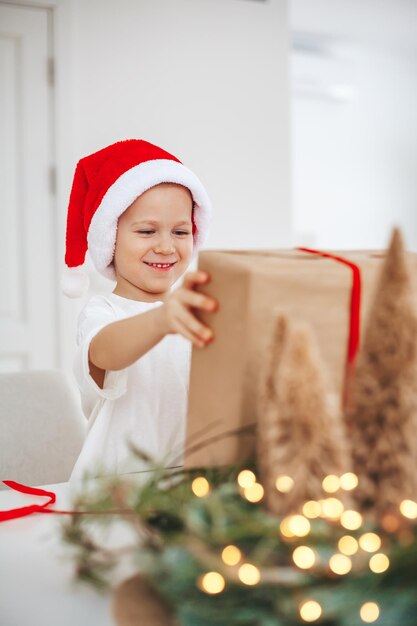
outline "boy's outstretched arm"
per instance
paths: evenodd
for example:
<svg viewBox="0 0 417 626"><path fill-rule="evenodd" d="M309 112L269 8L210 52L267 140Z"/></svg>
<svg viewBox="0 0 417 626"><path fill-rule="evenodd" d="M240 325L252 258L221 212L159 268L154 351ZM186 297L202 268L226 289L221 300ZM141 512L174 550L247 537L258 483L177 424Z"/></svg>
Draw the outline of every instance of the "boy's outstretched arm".
<svg viewBox="0 0 417 626"><path fill-rule="evenodd" d="M97 384L102 387L105 370L120 370L128 367L147 352L168 334L179 333L191 340L195 346L204 347L213 337L212 331L195 317L192 312L191 308L214 312L217 308L217 302L212 298L201 293L194 291L194 286L204 284L209 281L209 275L199 270L185 275L183 285L170 293L162 305L152 310L126 319L113 322L98 332L91 342L89 352L90 372Z"/></svg>

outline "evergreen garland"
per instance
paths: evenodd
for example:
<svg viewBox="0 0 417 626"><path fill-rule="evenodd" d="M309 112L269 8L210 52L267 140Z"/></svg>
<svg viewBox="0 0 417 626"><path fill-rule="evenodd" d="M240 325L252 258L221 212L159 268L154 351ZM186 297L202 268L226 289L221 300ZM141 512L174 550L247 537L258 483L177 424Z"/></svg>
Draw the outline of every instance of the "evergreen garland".
<svg viewBox="0 0 417 626"><path fill-rule="evenodd" d="M263 508L262 501L250 503L255 473L237 468L170 473L157 467L140 486L125 477L112 477L94 493L80 495L74 505L77 512L63 523L63 537L75 550L77 578L101 588L112 584L112 571L119 561L126 556L134 559L138 568L181 626L288 626L311 623L333 626L354 626L365 623L410 626L416 625L417 597L415 590L415 573L417 566L417 531L412 518L417 517L417 505L410 501L402 503L402 511L392 511L378 525L357 515L356 527L353 531L342 526L340 500L324 492L320 502L301 509L299 514L280 519ZM131 544L113 549L95 539L92 520L108 526L123 519L132 529L138 539ZM360 543L352 556L342 555L340 540L348 535ZM370 532L380 538L381 546L370 552L360 547L365 545L363 535ZM299 557L298 566L294 563L294 551L302 546L309 549ZM369 564L372 558L384 570L380 573L371 572ZM321 509L321 516L308 519L314 508ZM301 525L295 534L290 532L294 519ZM250 477L252 485L243 489L239 484ZM306 569L303 564L313 555L314 564ZM349 570L349 559L351 568L346 574L337 574L332 569ZM240 557L234 566L226 564L234 555L236 559ZM222 550L233 545L228 558ZM337 566L332 559L337 553L341 562Z"/></svg>

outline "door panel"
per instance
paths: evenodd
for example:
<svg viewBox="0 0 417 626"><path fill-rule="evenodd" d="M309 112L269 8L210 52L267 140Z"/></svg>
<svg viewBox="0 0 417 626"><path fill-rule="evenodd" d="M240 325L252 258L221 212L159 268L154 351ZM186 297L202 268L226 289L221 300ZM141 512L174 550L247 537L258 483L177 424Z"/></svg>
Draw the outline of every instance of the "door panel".
<svg viewBox="0 0 417 626"><path fill-rule="evenodd" d="M48 11L43 9L0 4L0 371L55 367L57 361L56 334L54 248L53 227L54 223L53 198L49 188L48 174L50 170L50 86L48 82Z"/></svg>

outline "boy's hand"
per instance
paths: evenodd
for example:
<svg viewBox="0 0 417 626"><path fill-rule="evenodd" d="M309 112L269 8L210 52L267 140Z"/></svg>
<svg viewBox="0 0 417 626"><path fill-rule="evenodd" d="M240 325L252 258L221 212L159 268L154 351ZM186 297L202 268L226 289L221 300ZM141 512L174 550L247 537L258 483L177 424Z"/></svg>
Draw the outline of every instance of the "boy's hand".
<svg viewBox="0 0 417 626"><path fill-rule="evenodd" d="M173 291L161 307L164 318L165 325L167 329L167 334L172 333L179 333L192 341L193 345L203 347L209 343L213 338L213 334L210 328L206 326L193 314L192 309L198 309L211 312L217 311L218 305L217 301L210 297L194 290L194 286L208 283L211 277L205 272L198 270L186 274L182 286Z"/></svg>

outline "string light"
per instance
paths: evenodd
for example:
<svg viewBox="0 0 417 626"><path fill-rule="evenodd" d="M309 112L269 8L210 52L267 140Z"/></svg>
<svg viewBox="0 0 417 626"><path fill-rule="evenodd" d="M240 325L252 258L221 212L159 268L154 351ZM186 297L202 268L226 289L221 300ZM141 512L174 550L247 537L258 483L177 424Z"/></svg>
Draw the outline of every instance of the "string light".
<svg viewBox="0 0 417 626"><path fill-rule="evenodd" d="M333 474L330 474L325 477L322 482L322 486L324 490L328 493L334 493L338 491L340 487L340 481L339 477Z"/></svg>
<svg viewBox="0 0 417 626"><path fill-rule="evenodd" d="M305 517L312 519L314 519L320 516L322 512L322 508L320 503L316 501L312 500L306 502L303 506L302 510Z"/></svg>
<svg viewBox="0 0 417 626"><path fill-rule="evenodd" d="M336 498L330 497L332 498L327 498L323 500L321 505L322 511L322 515L330 519L339 519L344 511L344 506L342 502Z"/></svg>
<svg viewBox="0 0 417 626"><path fill-rule="evenodd" d="M261 577L259 569L255 566L249 563L246 563L239 567L238 574L239 578L244 584L253 586L259 583Z"/></svg>
<svg viewBox="0 0 417 626"><path fill-rule="evenodd" d="M280 531L282 535L286 538L294 538L294 534L293 534L288 525L289 518L287 517L281 521L280 526Z"/></svg>
<svg viewBox="0 0 417 626"><path fill-rule="evenodd" d="M199 578L198 583L199 588L206 593L213 595L217 594L222 592L225 586L225 580L221 574L214 571L212 571L205 574Z"/></svg>
<svg viewBox="0 0 417 626"><path fill-rule="evenodd" d="M292 557L294 562L299 568L304 569L309 569L314 565L316 560L316 556L314 552L310 547L306 546L299 546L293 551Z"/></svg>
<svg viewBox="0 0 417 626"><path fill-rule="evenodd" d="M358 542L353 536L345 535L339 539L338 544L338 548L341 553L345 555L350 556L354 554L358 551L359 545L358 547Z"/></svg>
<svg viewBox="0 0 417 626"><path fill-rule="evenodd" d="M389 514L386 514L382 517L381 524L383 528L386 532L392 533L396 532L399 528L400 524L400 520L399 519L396 515L388 513Z"/></svg>
<svg viewBox="0 0 417 626"><path fill-rule="evenodd" d="M277 477L275 485L276 485L277 490L283 493L288 493L292 489L294 485L294 480L289 476L285 475L281 475Z"/></svg>
<svg viewBox="0 0 417 626"><path fill-rule="evenodd" d="M352 563L351 559L347 556L342 554L334 554L329 561L329 566L332 571L338 575L342 575L346 574L350 571L352 567Z"/></svg>
<svg viewBox="0 0 417 626"><path fill-rule="evenodd" d="M343 474L340 478L340 486L343 490L348 491L355 489L357 486L359 481L357 475L351 472L348 472Z"/></svg>
<svg viewBox="0 0 417 626"><path fill-rule="evenodd" d="M237 481L240 487L244 489L249 487L256 482L256 477L254 473L250 470L243 470L238 474L237 479Z"/></svg>
<svg viewBox="0 0 417 626"><path fill-rule="evenodd" d="M416 519L417 517L417 503L412 500L403 500L400 505L400 510L403 516L404 516L410 519Z"/></svg>
<svg viewBox="0 0 417 626"><path fill-rule="evenodd" d="M207 479L203 477L197 477L192 481L192 485L191 487L194 494L198 497L205 497L210 491L210 485Z"/></svg>
<svg viewBox="0 0 417 626"><path fill-rule="evenodd" d="M360 616L362 620L367 623L371 623L376 621L380 614L380 610L378 605L374 602L367 602L362 605L360 612Z"/></svg>
<svg viewBox="0 0 417 626"><path fill-rule="evenodd" d="M319 619L322 613L322 609L320 605L317 601L311 600L307 600L302 603L299 608L300 617L307 622L313 622Z"/></svg>
<svg viewBox="0 0 417 626"><path fill-rule="evenodd" d="M359 539L359 544L362 549L367 552L376 552L380 548L382 543L380 538L376 533L369 532L362 535Z"/></svg>
<svg viewBox="0 0 417 626"><path fill-rule="evenodd" d="M308 519L301 515L293 515L287 517L283 519L280 525L280 531L284 537L304 537L310 532L311 528L310 521L309 523Z"/></svg>
<svg viewBox="0 0 417 626"><path fill-rule="evenodd" d="M388 557L382 553L377 553L371 557L369 563L369 567L373 573L382 573L386 571L389 567L390 562Z"/></svg>
<svg viewBox="0 0 417 626"><path fill-rule="evenodd" d="M264 490L263 486L259 483L256 482L248 487L244 488L244 497L249 501L253 503L259 502L263 498L264 494Z"/></svg>
<svg viewBox="0 0 417 626"><path fill-rule="evenodd" d="M361 515L359 512L352 510L347 510L342 513L340 520L341 525L345 528L349 530L355 530L359 528L362 524L363 520Z"/></svg>
<svg viewBox="0 0 417 626"><path fill-rule="evenodd" d="M242 557L241 551L236 546L232 545L228 545L223 549L222 554L222 559L225 564L232 566L238 564Z"/></svg>

